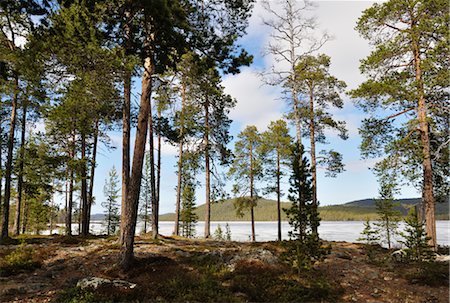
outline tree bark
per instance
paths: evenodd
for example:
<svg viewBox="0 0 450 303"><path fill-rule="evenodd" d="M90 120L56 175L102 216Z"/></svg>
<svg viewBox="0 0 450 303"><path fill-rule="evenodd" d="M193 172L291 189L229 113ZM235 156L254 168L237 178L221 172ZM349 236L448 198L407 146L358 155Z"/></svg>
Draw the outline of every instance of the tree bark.
<svg viewBox="0 0 450 303"><path fill-rule="evenodd" d="M17 102L19 86L19 81L17 73L14 77L14 89L12 101L12 108L10 122L10 127L8 140L7 151L7 159L5 169L5 190L3 207L2 216L2 222L1 239L5 239L9 237L9 216L10 204L11 186L12 164L13 156L14 134L16 125L17 115Z"/></svg>
<svg viewBox="0 0 450 303"><path fill-rule="evenodd" d="M88 207L87 222L88 228L90 225L91 210L94 200L93 193L94 185L94 181L96 165L96 160L97 148L98 140L99 124L99 120L97 119L95 123L94 135L93 142L92 159L91 163L90 180L89 184L88 201Z"/></svg>
<svg viewBox="0 0 450 303"><path fill-rule="evenodd" d="M282 241L281 224L281 195L280 180L281 176L280 169L280 155L278 151L277 152L277 209L278 229L278 241Z"/></svg>
<svg viewBox="0 0 450 303"><path fill-rule="evenodd" d="M181 89L182 104L180 116L180 130L179 137L180 135L178 162L178 176L177 187L176 200L175 221L174 234L178 236L179 234L179 223L181 203L181 198L182 176L182 164L184 137L183 139L184 133L184 114L186 98L186 84L183 78L182 83L182 91Z"/></svg>
<svg viewBox="0 0 450 303"><path fill-rule="evenodd" d="M131 100L131 72L127 66L125 66L123 82L124 82L124 102L122 110L123 121L122 138L122 185L121 208L121 213L124 213L125 211L130 179L130 128L131 120L130 122ZM124 29L125 35L124 40L125 52L126 56L130 48L129 46L131 42L131 29L130 25L131 17L131 11L127 8L124 13L125 17L125 22ZM122 238L123 232L119 238L119 244L124 245L124 239ZM124 229L122 220L120 230ZM125 57L125 64L127 64L127 60Z"/></svg>
<svg viewBox="0 0 450 303"><path fill-rule="evenodd" d="M431 237L428 243L435 251L437 247L435 213L435 202L433 190L433 178L431 156L430 146L429 127L427 119L427 106L425 97L423 80L422 76L420 52L418 43L413 37L412 42L414 58L415 76L417 85L418 101L418 116L422 148L422 152L423 160L422 164L423 170L423 194L422 194L425 211L426 232L428 237Z"/></svg>
<svg viewBox="0 0 450 303"><path fill-rule="evenodd" d="M149 150L150 172L150 178L151 194L152 216L152 238L155 239L158 237L158 233L157 210L157 199L156 195L155 174L154 148L153 135L153 121L152 112L151 99L149 99L150 106L149 113L148 123L149 135Z"/></svg>
<svg viewBox="0 0 450 303"><path fill-rule="evenodd" d="M131 97L131 74L126 70L124 77L124 95L123 116L122 157L122 196L121 213L125 212L127 198L129 186L130 178L130 119ZM124 245L124 239L120 236L120 244ZM122 220L121 222L121 230L124 228Z"/></svg>
<svg viewBox="0 0 450 303"><path fill-rule="evenodd" d="M205 190L206 194L205 209L206 212L205 217L205 235L204 233L205 238L210 238L211 234L210 233L210 179L210 167L209 144L209 100L207 96L206 98L204 107L205 111L205 130L204 134L205 152Z"/></svg>
<svg viewBox="0 0 450 303"><path fill-rule="evenodd" d="M81 200L82 204L81 211L81 234L84 238L89 234L88 215L88 205L87 184L86 151L86 135L81 133L81 158L82 162L81 173Z"/></svg>
<svg viewBox="0 0 450 303"><path fill-rule="evenodd" d="M314 92L312 87L310 87L310 95L309 118L310 122L309 124L310 140L311 152L310 150L311 158L311 163L312 185L312 206L314 214L317 214L317 207L318 209L317 200L317 168L315 138L314 105ZM315 223L312 227L312 231L313 235L318 235L318 229Z"/></svg>
<svg viewBox="0 0 450 303"><path fill-rule="evenodd" d="M252 241L254 242L256 241L255 232L254 212L254 195L253 197L254 188L253 163L253 145L250 143L249 155L250 159L250 205L251 221Z"/></svg>
<svg viewBox="0 0 450 303"><path fill-rule="evenodd" d="M156 196L155 194L156 202L156 207L154 211L155 215L154 216L155 222L157 229L155 230L159 231L159 216L160 196L160 192L161 170L161 119L162 115L160 106L158 106L157 113L158 111L158 116L157 131L158 135L157 140L157 166L156 187Z"/></svg>
<svg viewBox="0 0 450 303"><path fill-rule="evenodd" d="M15 216L15 221L13 231L14 229L14 235L19 235L20 231L20 227L22 199L23 176L24 162L24 154L25 142L26 126L27 104L27 100L24 100L22 108L21 135L20 152L19 156L20 158L18 176L17 198L17 202Z"/></svg>
<svg viewBox="0 0 450 303"><path fill-rule="evenodd" d="M150 99L152 84L152 76L154 67L152 58L147 57L144 66L144 74L142 80L142 92L140 100L140 108L138 118L134 151L130 180L129 189L125 206L124 211L121 215L122 222L121 237L123 241L121 252L120 266L124 269L128 269L131 265L133 258L133 250L135 230L136 226L138 205L144 157L148 123L150 111Z"/></svg>
<svg viewBox="0 0 450 303"><path fill-rule="evenodd" d="M69 175L69 185L68 206L66 212L66 221L65 219L66 227L66 235L70 236L71 234L72 236L72 220L73 200L74 178L74 172L73 168L68 165ZM71 145L69 151L69 159L73 161L75 156L75 132L73 132L71 140Z"/></svg>

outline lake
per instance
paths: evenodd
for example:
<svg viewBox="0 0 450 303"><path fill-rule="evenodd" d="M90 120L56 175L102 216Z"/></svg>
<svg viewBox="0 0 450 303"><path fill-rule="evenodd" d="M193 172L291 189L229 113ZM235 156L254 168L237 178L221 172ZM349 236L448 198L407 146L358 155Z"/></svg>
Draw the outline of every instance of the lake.
<svg viewBox="0 0 450 303"><path fill-rule="evenodd" d="M363 227L364 221L323 221L319 227L319 234L322 239L333 241L338 241L357 242ZM255 222L256 241L269 241L276 240L277 236L277 222L268 222ZM249 241L251 234L251 226L250 222L233 221L228 223L230 227L232 240L237 241ZM443 245L450 245L450 238L449 234L450 226L450 221L445 220L441 221L436 221L437 237L438 244ZM161 221L159 233L163 235L168 236L172 235L174 223L167 221ZM90 227L92 234L101 234L105 228L102 222L92 222ZM288 232L290 229L288 222L282 222L282 235L283 239L288 239ZM204 232L204 222L198 222L196 225L196 236L202 237ZM213 234L219 224L225 233L225 228L226 222L211 222L211 233ZM136 230L139 234L143 229L143 223L139 222ZM78 229L78 225L73 223L73 230L75 234ZM404 226L401 222L400 229Z"/></svg>

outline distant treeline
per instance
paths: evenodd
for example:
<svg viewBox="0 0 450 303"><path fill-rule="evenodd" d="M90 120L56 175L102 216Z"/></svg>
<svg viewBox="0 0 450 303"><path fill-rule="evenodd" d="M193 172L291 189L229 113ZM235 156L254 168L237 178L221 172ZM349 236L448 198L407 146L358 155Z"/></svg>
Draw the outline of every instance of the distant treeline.
<svg viewBox="0 0 450 303"><path fill-rule="evenodd" d="M346 203L347 204L325 206L319 207L320 218L325 221L362 221L367 219L371 220L375 220L377 216L375 205L375 199L367 199ZM245 221L250 220L250 215L247 213L242 217L237 216L233 203L235 199L231 199L212 204L211 217L211 221ZM276 221L276 201L262 198L258 200L255 210L255 221ZM396 200L399 204L398 210L405 216L409 208L413 205L420 203L421 199L402 199ZM436 206L436 220L449 220L449 207L447 203L438 203ZM160 221L173 221L176 216L172 213L160 215ZM195 211L201 218L205 211L205 206L200 204ZM287 202L282 202L282 208L288 208L291 204ZM285 213L283 211L282 220L287 220Z"/></svg>

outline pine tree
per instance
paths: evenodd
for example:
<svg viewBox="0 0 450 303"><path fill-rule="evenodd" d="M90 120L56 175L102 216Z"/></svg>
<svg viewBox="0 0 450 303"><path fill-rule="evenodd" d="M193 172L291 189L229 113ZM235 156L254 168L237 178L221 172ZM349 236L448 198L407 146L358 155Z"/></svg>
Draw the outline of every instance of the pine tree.
<svg viewBox="0 0 450 303"><path fill-rule="evenodd" d="M243 216L243 210L250 210L251 220L252 241L256 240L255 232L254 209L258 197L255 182L261 179L263 174L262 167L262 159L260 153L259 153L262 140L260 134L255 126L247 126L243 131L238 134L238 140L235 144L234 157L232 165L229 171L229 175L233 177L236 182L233 187L233 193L237 196L234 201L234 205L239 216Z"/></svg>
<svg viewBox="0 0 450 303"><path fill-rule="evenodd" d="M322 243L317 234L313 232L320 225L320 219L314 209L312 198L312 184L310 167L307 159L303 157L303 147L299 144L295 144L292 151L292 160L291 164L292 170L292 174L290 178L290 185L288 198L292 203L291 208L285 209L291 229L288 233L291 240L288 245L287 258L300 273L301 269L310 269L312 265L315 261L320 260L325 256L327 250L322 247Z"/></svg>
<svg viewBox="0 0 450 303"><path fill-rule="evenodd" d="M411 208L407 216L404 221L405 225L404 232L401 233L401 236L405 239L400 242L406 246L407 257L413 261L418 261L429 260L434 258L433 247L429 245L429 238L427 235L424 224L419 218L417 210L417 205L416 207Z"/></svg>
<svg viewBox="0 0 450 303"><path fill-rule="evenodd" d="M106 209L106 229L107 235L111 235L115 234L119 225L119 221L120 217L119 212L119 205L118 201L120 188L118 188L119 181L118 177L117 172L114 166L109 173L108 179L105 181L104 190L104 194L106 198L106 201L102 202L102 206Z"/></svg>
<svg viewBox="0 0 450 303"><path fill-rule="evenodd" d="M140 196L140 219L144 222L143 231L146 234L148 226L151 221L151 214L152 210L151 205L151 196L150 173L150 169L149 154L147 153L145 157L145 160L143 172Z"/></svg>
<svg viewBox="0 0 450 303"><path fill-rule="evenodd" d="M180 223L181 229L181 233L183 237L191 238L195 236L195 227L198 217L195 211L195 189L192 182L186 182L183 184L182 199L182 207L180 217L181 225Z"/></svg>
<svg viewBox="0 0 450 303"><path fill-rule="evenodd" d="M376 244L380 239L379 232L370 225L370 222L368 218L364 224L364 228L362 232L361 233L361 237L356 240L358 241L362 241L367 245L371 245L369 246Z"/></svg>
<svg viewBox="0 0 450 303"><path fill-rule="evenodd" d="M449 97L448 88L450 84L448 55L449 51L449 3L445 0L416 1L400 0L391 0L381 3L376 3L364 11L357 24L356 30L374 46L372 53L361 62L360 70L368 76L368 80L350 93L355 98L359 99L355 102L370 116L363 121L360 131L362 138L361 149L363 157L382 158L376 166L382 173L394 175L396 179L405 179L422 191L427 233L430 238L430 245L436 248L435 195L445 189L448 195L449 179L444 177L449 164L434 165L433 161L439 163L449 146L448 133L448 107ZM436 184L432 179L440 179L441 190L437 190Z"/></svg>
<svg viewBox="0 0 450 303"><path fill-rule="evenodd" d="M290 162L291 149L293 138L289 135L289 131L287 124L284 120L279 120L270 123L267 131L262 134L262 142L260 147L260 151L264 159L263 163L265 174L264 179L270 184L266 188L266 193L276 193L277 197L277 209L278 231L278 241L282 241L281 220L281 198L283 194L281 188L282 177L285 175L284 169L290 166Z"/></svg>
<svg viewBox="0 0 450 303"><path fill-rule="evenodd" d="M378 216L378 220L375 224L378 230L381 240L387 244L389 249L391 248L392 238L397 234L398 224L400 217L401 213L395 209L399 204L394 202L392 191L393 191L392 185L382 185L380 192L380 199L376 200L375 203Z"/></svg>

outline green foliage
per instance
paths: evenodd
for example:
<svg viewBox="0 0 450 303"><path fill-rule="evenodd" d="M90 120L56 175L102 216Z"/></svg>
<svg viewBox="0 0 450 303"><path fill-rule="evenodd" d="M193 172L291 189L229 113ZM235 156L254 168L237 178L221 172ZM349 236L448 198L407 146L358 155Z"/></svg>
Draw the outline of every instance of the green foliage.
<svg viewBox="0 0 450 303"><path fill-rule="evenodd" d="M233 186L233 193L237 198L234 200L236 212L239 216L243 217L243 210L249 210L255 207L258 195L255 185L255 181L260 180L263 174L262 167L262 158L259 152L261 144L261 136L256 127L254 126L248 126L238 134L238 139L235 144L234 154L234 158L228 175L234 178L235 182Z"/></svg>
<svg viewBox="0 0 450 303"><path fill-rule="evenodd" d="M343 101L340 95L346 87L345 82L339 80L335 77L331 75L329 71L331 63L330 57L324 54L320 54L316 56L309 55L304 56L299 60L295 69L295 83L296 89L302 99L308 100L306 106L300 110L303 127L310 130L303 133L304 136L309 137L313 146L317 143L327 144L325 133L326 129L336 131L341 139L346 140L348 137L345 121L339 121L334 119L328 109L331 107L338 109L343 109ZM310 163L314 169L318 165L326 168L326 175L332 177L344 171L344 166L342 162L342 155L334 150L320 150L317 159L317 163Z"/></svg>
<svg viewBox="0 0 450 303"><path fill-rule="evenodd" d="M183 184L182 199L182 207L180 217L181 224L180 224L182 236L186 237L191 238L195 236L195 226L199 216L195 212L196 207L195 206L195 192L193 184Z"/></svg>
<svg viewBox="0 0 450 303"><path fill-rule="evenodd" d="M14 250L5 256L3 261L0 265L0 276L5 276L16 273L23 270L31 270L40 267L41 263L36 260L36 254L35 250L31 247L27 246L23 240L22 243Z"/></svg>
<svg viewBox="0 0 450 303"><path fill-rule="evenodd" d="M389 190L388 191L382 190L381 193L381 198L375 202L378 216L379 216L378 221L374 224L377 228L381 240L388 245L390 250L393 237L397 234L398 224L400 217L400 212L394 208L399 204L395 203Z"/></svg>
<svg viewBox="0 0 450 303"><path fill-rule="evenodd" d="M449 186L448 159L448 115L445 104L449 102L448 88L450 84L448 55L449 49L449 28L448 1L444 0L414 1L400 0L392 0L381 3L376 3L364 11L357 24L356 30L374 46L372 53L361 61L360 70L368 76L368 80L350 93L356 99L355 103L370 115L364 119L360 131L363 140L360 147L363 157L384 157L375 167L375 171L380 179L384 175L392 175L398 182L405 181L420 189L423 187L422 163L425 157L432 158L434 190L434 194L439 197L448 197ZM422 136L425 127L419 125L419 113L425 111L427 127L430 133L430 142L431 156L424 155ZM418 105L419 97L424 96L425 105Z"/></svg>
<svg viewBox="0 0 450 303"><path fill-rule="evenodd" d="M406 250L407 256L411 261L420 261L430 260L434 259L435 255L432 249L428 244L429 238L426 234L424 224L419 218L416 208L411 208L411 209L408 215L404 220L405 224L404 232L400 233L404 240L399 241L406 246Z"/></svg>
<svg viewBox="0 0 450 303"><path fill-rule="evenodd" d="M224 233L222 229L220 224L217 225L219 226L217 226L215 231L214 232L214 238L219 241L221 241L225 240Z"/></svg>
<svg viewBox="0 0 450 303"><path fill-rule="evenodd" d="M318 227L320 223L320 219L316 210L312 202L312 190L310 168L307 158L303 158L303 147L296 144L292 152L292 160L291 164L292 174L290 180L289 199L292 203L291 208L284 210L289 218L289 223L292 229L288 233L291 240L288 243L287 254L287 258L299 272L303 269L310 269L315 261L323 259L327 252L317 234L313 233L313 228Z"/></svg>
<svg viewBox="0 0 450 303"><path fill-rule="evenodd" d="M120 218L119 213L119 205L118 201L120 188L118 188L119 180L115 167L113 166L109 173L109 176L107 180L105 180L104 190L104 194L106 198L106 202L102 202L102 206L106 209L106 223L105 221L107 235L112 235L116 233Z"/></svg>
<svg viewBox="0 0 450 303"><path fill-rule="evenodd" d="M361 233L361 237L356 240L359 241L363 241L365 245L365 250L368 257L369 261L374 262L375 260L375 252L374 245L376 245L380 239L379 231L373 228L370 224L370 222L368 218L364 224L364 228L362 232Z"/></svg>
<svg viewBox="0 0 450 303"><path fill-rule="evenodd" d="M227 241L231 241L231 231L230 227L228 223L226 223L225 230L225 240Z"/></svg>

